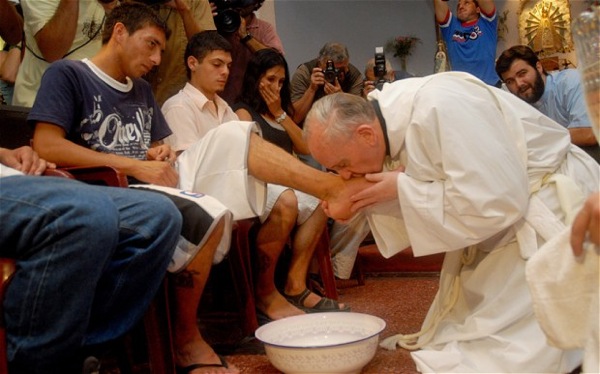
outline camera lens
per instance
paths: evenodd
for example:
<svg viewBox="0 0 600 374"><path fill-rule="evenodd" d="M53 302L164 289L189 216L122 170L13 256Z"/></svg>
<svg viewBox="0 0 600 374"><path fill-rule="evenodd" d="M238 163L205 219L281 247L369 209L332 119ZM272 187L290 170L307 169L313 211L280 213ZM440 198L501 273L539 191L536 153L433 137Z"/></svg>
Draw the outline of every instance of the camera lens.
<svg viewBox="0 0 600 374"><path fill-rule="evenodd" d="M218 31L224 33L230 34L237 31L241 23L241 19L239 14L235 11L231 9L221 10L214 18L214 21Z"/></svg>

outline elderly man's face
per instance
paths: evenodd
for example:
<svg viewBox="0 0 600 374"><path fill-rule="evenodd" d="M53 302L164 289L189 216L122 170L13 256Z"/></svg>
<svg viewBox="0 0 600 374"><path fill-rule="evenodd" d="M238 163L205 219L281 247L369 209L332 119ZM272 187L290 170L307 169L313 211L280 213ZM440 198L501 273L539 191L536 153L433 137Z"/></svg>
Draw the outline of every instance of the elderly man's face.
<svg viewBox="0 0 600 374"><path fill-rule="evenodd" d="M356 130L349 139L338 137L332 137L327 139L322 136L322 126L319 124L313 124L311 135L307 140L308 146L312 156L322 165L329 170L336 172L344 179L361 176L370 173L376 173L382 171L383 158L378 156L385 153L384 149L381 153L379 148L380 144L376 142L373 144L372 139Z"/></svg>

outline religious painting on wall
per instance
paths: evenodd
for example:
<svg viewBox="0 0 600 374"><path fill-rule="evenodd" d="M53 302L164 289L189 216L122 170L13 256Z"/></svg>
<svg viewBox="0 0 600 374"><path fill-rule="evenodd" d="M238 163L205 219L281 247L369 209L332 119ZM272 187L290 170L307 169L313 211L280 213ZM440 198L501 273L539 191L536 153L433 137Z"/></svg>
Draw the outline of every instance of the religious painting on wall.
<svg viewBox="0 0 600 374"><path fill-rule="evenodd" d="M530 47L541 57L557 53L566 53L572 51L573 47L573 43L571 33L571 24L570 5L568 0L521 0L521 6L518 14L519 20L519 34L521 43Z"/></svg>

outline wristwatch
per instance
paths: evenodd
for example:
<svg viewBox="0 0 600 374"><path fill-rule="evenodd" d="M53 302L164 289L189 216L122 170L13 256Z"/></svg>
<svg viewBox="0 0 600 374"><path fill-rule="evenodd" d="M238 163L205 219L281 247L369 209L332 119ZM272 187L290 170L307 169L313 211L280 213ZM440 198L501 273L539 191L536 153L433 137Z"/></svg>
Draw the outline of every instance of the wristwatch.
<svg viewBox="0 0 600 374"><path fill-rule="evenodd" d="M280 116L275 119L275 120L277 124L281 124L287 117L287 113L284 111Z"/></svg>
<svg viewBox="0 0 600 374"><path fill-rule="evenodd" d="M249 33L247 33L244 37L240 39L240 42L244 44L248 42L252 37L253 36Z"/></svg>

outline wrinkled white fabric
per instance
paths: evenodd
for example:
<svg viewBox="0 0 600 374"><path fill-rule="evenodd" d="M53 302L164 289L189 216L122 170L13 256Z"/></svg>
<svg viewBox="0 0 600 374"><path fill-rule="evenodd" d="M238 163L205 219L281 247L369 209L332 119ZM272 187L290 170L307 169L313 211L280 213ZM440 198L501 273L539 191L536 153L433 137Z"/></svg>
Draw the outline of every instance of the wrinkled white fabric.
<svg viewBox="0 0 600 374"><path fill-rule="evenodd" d="M599 269L600 259L597 246L588 243L583 254L580 258L576 258L570 249L570 227L566 227L563 231L545 244L527 263L526 274L531 291L535 313L550 343L554 346L566 349L585 348L583 371L589 373L599 373L598 352L600 348L598 343L599 330L598 321L600 317L598 313L599 295Z"/></svg>
<svg viewBox="0 0 600 374"><path fill-rule="evenodd" d="M224 203L233 214L234 220L238 220L260 216L264 208L266 200L266 184L249 175L247 163L250 133L257 130L253 122L237 121L231 121L222 124L206 133L204 137L179 155L177 162L177 167L179 174L179 188L186 190L207 194Z"/></svg>

